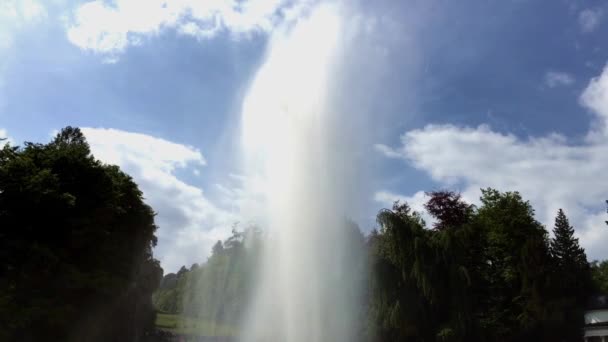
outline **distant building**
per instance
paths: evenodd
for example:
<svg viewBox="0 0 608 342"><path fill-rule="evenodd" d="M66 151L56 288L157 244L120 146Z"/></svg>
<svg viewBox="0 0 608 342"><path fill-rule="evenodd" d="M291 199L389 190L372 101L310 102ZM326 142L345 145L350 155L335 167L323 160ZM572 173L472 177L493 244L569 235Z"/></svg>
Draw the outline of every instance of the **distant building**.
<svg viewBox="0 0 608 342"><path fill-rule="evenodd" d="M594 296L590 301L584 316L585 321L584 334L584 342L608 342L608 295Z"/></svg>

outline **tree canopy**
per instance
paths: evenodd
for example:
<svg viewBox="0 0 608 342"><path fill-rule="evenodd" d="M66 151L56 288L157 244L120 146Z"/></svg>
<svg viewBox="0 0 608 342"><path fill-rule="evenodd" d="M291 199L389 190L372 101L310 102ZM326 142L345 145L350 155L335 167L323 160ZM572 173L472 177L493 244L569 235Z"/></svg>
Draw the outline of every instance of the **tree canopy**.
<svg viewBox="0 0 608 342"><path fill-rule="evenodd" d="M1 341L143 341L154 326L155 310L186 316L225 327L239 326L252 296L260 260L267 237L259 228L234 229L232 235L214 245L208 259L163 276L163 271L151 251L156 244L154 212L144 201L143 195L133 180L116 166L107 165L94 158L83 134L78 128L66 127L48 144L26 143L22 146L6 145L0 149L0 321L4 324L0 336ZM468 204L458 193L447 191L430 191L424 208L434 219L431 227L406 203L396 202L391 209L382 209L377 216L377 227L365 238L353 222L343 225L349 232L340 235L344 252L333 257L345 267L337 277L351 300L360 302L358 338L371 341L477 341L580 340L585 301L592 293L608 293L608 261L589 263L564 210L558 210L551 238L543 225L535 219L533 207L517 192L505 192L483 188L479 206ZM362 293L355 284L366 283Z"/></svg>
<svg viewBox="0 0 608 342"><path fill-rule="evenodd" d="M582 317L580 295L588 291L584 282L577 283L566 289L560 280L575 272L582 277L588 276L586 256L578 244L563 212L559 212L556 236L550 243L545 229L535 218L531 205L516 192L502 192L485 188L482 192L480 208L476 208L464 202L458 194L447 191L431 192L425 208L437 220L432 229L426 228L418 213L412 211L407 204L396 203L391 210L383 210L378 215L379 230L373 232L369 238L372 275L370 282L371 292L368 317L371 328L367 336L374 340L387 341L433 341L437 340L470 341L513 341L581 338ZM572 268L562 267L563 263L572 259ZM578 297L570 298L572 289L578 290Z"/></svg>
<svg viewBox="0 0 608 342"><path fill-rule="evenodd" d="M143 335L145 328L153 323L154 315L150 297L162 275L162 269L152 255L152 249L156 242L153 210L144 203L142 194L131 178L116 166L105 165L93 157L83 134L78 128L66 127L48 144L25 143L24 147L5 145L0 151L0 266L0 320L4 323L0 333L0 340L36 341L43 340L68 341L136 341Z"/></svg>
<svg viewBox="0 0 608 342"><path fill-rule="evenodd" d="M576 340L581 338L583 312L586 297L593 293L589 263L563 211L558 211L552 239L543 225L536 220L532 206L517 192L503 192L493 189L483 189L479 207L466 203L459 194L448 191L430 191L425 208L434 219L433 227L427 227L420 214L412 210L407 203L395 203L391 209L381 210L377 216L378 228L368 235L366 241L352 244L367 256L368 272L361 268L357 272L368 276L367 285L362 295L360 339L372 341L506 341L537 340ZM265 237L257 231L234 232L230 238L216 243L207 262L189 269L184 266L177 274L169 274L164 278L162 287L154 296L157 307L164 311L237 326L250 298L257 258ZM593 269L596 283L608 284L605 263L596 263ZM246 236L255 236L256 244L246 244Z"/></svg>

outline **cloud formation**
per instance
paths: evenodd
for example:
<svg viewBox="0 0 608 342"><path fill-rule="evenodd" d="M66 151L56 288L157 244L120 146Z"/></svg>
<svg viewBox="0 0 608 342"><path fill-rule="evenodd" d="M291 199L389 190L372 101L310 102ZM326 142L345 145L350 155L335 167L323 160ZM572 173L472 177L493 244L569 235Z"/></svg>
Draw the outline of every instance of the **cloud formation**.
<svg viewBox="0 0 608 342"><path fill-rule="evenodd" d="M548 71L545 75L544 80L544 84L550 88L554 88L560 86L566 86L570 85L574 83L574 77L569 74L565 72L557 71Z"/></svg>
<svg viewBox="0 0 608 342"><path fill-rule="evenodd" d="M608 65L600 76L592 79L580 97L580 103L594 113L596 121L581 144L570 143L566 137L556 133L545 136L523 139L511 134L494 131L486 124L475 127L463 127L451 125L431 125L407 132L401 136L401 146L393 148L378 144L378 150L388 157L405 159L416 168L425 171L431 178L442 186L461 190L465 199L478 204L479 188L492 187L505 191L519 190L525 198L530 200L535 208L538 219L552 229L554 216L559 208L564 209L577 229L577 233L590 258L608 258L605 247L608 242L608 229L604 222L606 218L604 202L608 197L608 190L601 186L608 166L608 125ZM400 196L405 199L413 199L414 203L419 202L420 192L412 196Z"/></svg>
<svg viewBox="0 0 608 342"><path fill-rule="evenodd" d="M203 155L195 148L147 135L114 129L96 128L82 128L96 158L106 163L118 165L135 180L144 194L145 200L157 213L156 222L159 227L157 234L160 242L155 250L155 256L160 259L165 272L175 272L180 266L197 261L205 261L212 246L216 241L227 237L236 218L233 214L214 205L205 195L201 189L185 182L175 174L181 169L197 170L206 164Z"/></svg>
<svg viewBox="0 0 608 342"><path fill-rule="evenodd" d="M47 12L45 8L40 2L33 0L24 0L20 1L16 0L5 0L0 3L0 52L11 47L14 41L14 32L29 23L39 21L47 16Z"/></svg>
<svg viewBox="0 0 608 342"><path fill-rule="evenodd" d="M11 145L15 143L14 142L8 134L6 129L4 129L0 128L0 139L3 139L1 140L0 141L0 148L4 146L5 144L10 143Z"/></svg>
<svg viewBox="0 0 608 342"><path fill-rule="evenodd" d="M601 22L603 15L603 11L600 9L583 9L579 14L579 24L580 28L583 33L590 33L596 30L599 26Z"/></svg>
<svg viewBox="0 0 608 342"><path fill-rule="evenodd" d="M158 34L162 29L171 28L182 34L202 39L212 38L222 31L238 36L270 31L280 18L294 15L309 1L302 1L296 4L287 0L208 0L204 1L194 0L117 0L112 4L99 0L84 3L76 9L67 32L68 39L74 44L82 49L104 54L118 54L128 46L141 44L142 40L148 36Z"/></svg>
<svg viewBox="0 0 608 342"><path fill-rule="evenodd" d="M415 211L421 215L427 226L432 226L435 222L434 218L431 217L425 209L424 206L428 199L424 191L418 191L410 196L403 195L388 191L379 191L374 194L374 200L379 203L382 204L384 208L390 209L395 202L398 201L401 203L407 203L413 211Z"/></svg>
<svg viewBox="0 0 608 342"><path fill-rule="evenodd" d="M0 111L5 104L4 93L5 82L3 77L7 69L11 56L10 52L14 45L15 35L22 29L28 25L39 23L47 17L47 11L40 1L33 0L1 0L0 3Z"/></svg>

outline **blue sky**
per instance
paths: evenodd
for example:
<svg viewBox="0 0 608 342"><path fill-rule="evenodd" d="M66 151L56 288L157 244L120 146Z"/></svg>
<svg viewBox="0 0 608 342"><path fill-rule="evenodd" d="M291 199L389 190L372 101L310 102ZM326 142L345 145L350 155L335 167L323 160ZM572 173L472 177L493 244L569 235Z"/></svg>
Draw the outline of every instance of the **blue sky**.
<svg viewBox="0 0 608 342"><path fill-rule="evenodd" d="M558 207L566 209L590 258L608 258L604 247L608 241L604 203L608 190L602 178L608 166L608 125L608 46L604 42L608 29L608 7L601 1L549 0L475 1L351 1L340 4L345 28L339 63L333 75L339 81L332 99L340 110L367 118L359 147L367 177L361 192L363 209L350 213L366 231L374 226L374 213L396 199L406 199L418 210L423 202L425 190L448 188L461 191L466 199L477 202L480 187L492 186L504 190L518 190L537 207L537 218L549 226ZM156 253L167 270L203 260L213 242L226 237L233 222L241 221L239 210L244 196L239 158L238 128L243 101L252 82L272 47L269 43L278 30L305 18L318 1L256 0L235 1L157 0L73 1L7 0L0 2L0 132L15 142L48 140L55 130L67 125L84 127L95 154L104 161L116 163L135 177L158 215L160 241Z"/></svg>

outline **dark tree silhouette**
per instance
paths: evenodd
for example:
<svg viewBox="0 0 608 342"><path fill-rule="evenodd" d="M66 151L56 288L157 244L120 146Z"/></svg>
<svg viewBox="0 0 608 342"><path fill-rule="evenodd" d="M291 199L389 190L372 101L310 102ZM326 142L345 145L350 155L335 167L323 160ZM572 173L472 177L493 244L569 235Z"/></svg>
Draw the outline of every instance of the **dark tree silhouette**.
<svg viewBox="0 0 608 342"><path fill-rule="evenodd" d="M152 247L156 244L154 213L143 201L142 194L130 177L114 166L104 165L93 157L84 136L78 128L66 127L48 144L25 143L24 147L5 145L0 151L0 319L3 323L0 331L0 341L138 341L153 323L154 317L151 296L162 276L162 269L152 255Z"/></svg>
<svg viewBox="0 0 608 342"><path fill-rule="evenodd" d="M550 247L551 253L556 262L556 265L561 268L567 268L572 271L588 268L588 263L584 249L580 247L578 238L574 236L575 230L570 224L568 219L562 209L559 209L555 221L555 225L553 230L554 236L550 243Z"/></svg>
<svg viewBox="0 0 608 342"><path fill-rule="evenodd" d="M430 198L424 206L429 213L439 221L434 224L434 228L439 229L445 229L451 227L457 228L465 224L470 218L473 211L473 206L464 202L461 198L460 194L449 191L435 191L426 193Z"/></svg>
<svg viewBox="0 0 608 342"><path fill-rule="evenodd" d="M555 221L553 232L553 237L550 242L550 250L552 258L552 300L549 306L549 311L553 312L554 330L560 333L561 337L567 340L578 340L582 338L580 329L583 319L583 312L588 296L593 292L592 287L593 282L590 267L584 250L575 236L575 232L563 210L559 208Z"/></svg>

